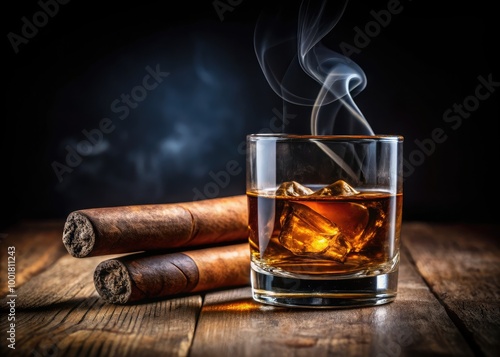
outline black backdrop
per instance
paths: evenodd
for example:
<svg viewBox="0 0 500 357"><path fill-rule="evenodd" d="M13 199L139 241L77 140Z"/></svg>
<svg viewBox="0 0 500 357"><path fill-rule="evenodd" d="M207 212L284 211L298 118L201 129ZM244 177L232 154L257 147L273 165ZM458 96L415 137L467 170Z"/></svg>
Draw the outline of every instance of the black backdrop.
<svg viewBox="0 0 500 357"><path fill-rule="evenodd" d="M253 45L253 33L258 15L277 2L241 0L171 2L161 1L43 1L6 2L3 11L4 103L2 153L2 228L20 219L65 218L70 211L90 207L152 203L165 203L244 193L244 157L241 145L248 133L275 129L282 112L282 101L270 88L257 61ZM437 3L430 1L350 1L340 22L324 41L338 51L341 42L358 48L350 56L363 70L367 78L366 88L354 98L376 134L403 134L405 155L404 218L440 221L494 221L499 197L495 179L498 160L498 131L500 92L497 49L499 44L498 14L487 1ZM375 18L389 9L395 10L390 19ZM290 1L291 13L298 2Z"/></svg>

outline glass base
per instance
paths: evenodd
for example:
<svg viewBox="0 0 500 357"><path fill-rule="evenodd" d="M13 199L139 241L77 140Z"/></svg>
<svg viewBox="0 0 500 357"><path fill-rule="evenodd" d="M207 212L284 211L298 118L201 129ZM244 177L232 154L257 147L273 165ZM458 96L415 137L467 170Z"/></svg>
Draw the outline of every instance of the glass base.
<svg viewBox="0 0 500 357"><path fill-rule="evenodd" d="M392 302L397 297L398 270L392 272L375 276L335 279L310 279L276 276L263 271L259 271L252 267L251 274L252 294L255 301L267 304L280 306L310 308L345 308L380 305Z"/></svg>

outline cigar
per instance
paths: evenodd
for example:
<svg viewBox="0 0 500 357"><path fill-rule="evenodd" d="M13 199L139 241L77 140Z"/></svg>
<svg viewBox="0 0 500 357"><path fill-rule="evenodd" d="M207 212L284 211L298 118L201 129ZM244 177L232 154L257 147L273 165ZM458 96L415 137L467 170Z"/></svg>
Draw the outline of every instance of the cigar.
<svg viewBox="0 0 500 357"><path fill-rule="evenodd" d="M72 212L68 215L64 226L62 240L65 247L71 255L78 258L101 255L116 254L181 247L198 247L246 241L248 227L246 195L233 196L189 202L147 205L136 205L85 209Z"/></svg>
<svg viewBox="0 0 500 357"><path fill-rule="evenodd" d="M206 248L173 253L161 254L157 255L150 252L132 254L103 261L98 264L94 272L94 285L100 296L107 302L117 304L125 304L169 297L181 294L248 285L250 280L250 254L248 242L223 246Z"/></svg>

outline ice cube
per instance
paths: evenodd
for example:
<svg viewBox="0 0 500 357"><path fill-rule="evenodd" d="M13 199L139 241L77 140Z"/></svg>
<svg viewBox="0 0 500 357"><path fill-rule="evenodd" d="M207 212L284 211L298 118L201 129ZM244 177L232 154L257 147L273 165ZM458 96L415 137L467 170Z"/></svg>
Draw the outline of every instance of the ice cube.
<svg viewBox="0 0 500 357"><path fill-rule="evenodd" d="M386 216L384 212L379 203L373 203L368 205L367 209L368 213L368 221L361 235L354 240L350 241L353 247L353 252L360 252L372 239L383 225L385 220Z"/></svg>
<svg viewBox="0 0 500 357"><path fill-rule="evenodd" d="M350 202L330 202L326 203L321 201L308 201L303 203L316 212L323 216L330 221L335 223L338 227L343 235L345 240L349 242L354 247L360 247L359 241L360 241L368 225L370 216L369 211L364 205Z"/></svg>
<svg viewBox="0 0 500 357"><path fill-rule="evenodd" d="M342 180L339 180L328 186L322 188L312 193L312 195L317 196L350 196L359 194L359 192L357 191L346 182Z"/></svg>
<svg viewBox="0 0 500 357"><path fill-rule="evenodd" d="M310 208L322 215L330 221L335 223L339 228L345 240L352 249L352 252L359 252L366 246L377 232L378 228L383 224L384 214L380 207L373 204L367 206L361 203L347 202L337 202L326 205L320 201L312 201L306 203ZM342 180L338 180L332 184L322 188L314 192L309 196L352 196L361 194L346 182Z"/></svg>
<svg viewBox="0 0 500 357"><path fill-rule="evenodd" d="M350 245L346 242L337 225L305 205L298 203L289 202L284 207L283 212L280 218L281 228L279 239L280 243L287 249L295 255L334 260L336 261L343 262L350 250Z"/></svg>
<svg viewBox="0 0 500 357"><path fill-rule="evenodd" d="M302 196L311 194L313 192L310 188L306 187L295 181L286 181L288 182L283 182L278 188L276 191L276 196Z"/></svg>

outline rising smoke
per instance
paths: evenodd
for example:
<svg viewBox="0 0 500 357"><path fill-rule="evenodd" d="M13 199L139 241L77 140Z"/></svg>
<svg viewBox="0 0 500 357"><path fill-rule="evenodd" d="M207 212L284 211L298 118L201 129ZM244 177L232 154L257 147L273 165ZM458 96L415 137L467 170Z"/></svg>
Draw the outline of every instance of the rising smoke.
<svg viewBox="0 0 500 357"><path fill-rule="evenodd" d="M262 14L257 23L254 35L254 45L257 58L266 79L273 90L284 102L284 111L297 110L297 107L307 107L310 111L310 134L316 135L339 134L351 134L374 135L373 130L352 98L366 87L366 76L360 67L350 59L325 46L322 41L334 28L340 20L349 1L334 2L307 0L299 4L294 17L290 12L290 2ZM293 134L309 134L305 132L293 132Z"/></svg>

